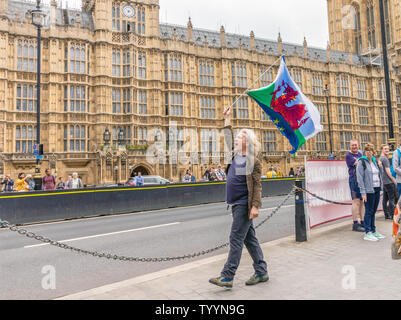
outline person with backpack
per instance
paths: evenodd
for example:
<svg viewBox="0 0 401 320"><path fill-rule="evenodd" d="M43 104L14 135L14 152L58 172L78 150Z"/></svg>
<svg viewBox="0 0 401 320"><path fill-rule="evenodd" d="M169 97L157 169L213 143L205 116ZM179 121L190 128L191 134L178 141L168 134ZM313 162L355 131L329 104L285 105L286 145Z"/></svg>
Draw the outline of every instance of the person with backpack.
<svg viewBox="0 0 401 320"><path fill-rule="evenodd" d="M365 207L365 214L364 221L365 235L363 239L367 241L377 241L386 237L376 231L375 220L375 215L377 211L380 200L380 196L382 188L383 167L376 159L374 156L374 146L371 144L367 144L364 149L364 155L359 160L356 170L357 180Z"/></svg>
<svg viewBox="0 0 401 320"><path fill-rule="evenodd" d="M391 172L393 177L396 178L397 186L397 192L398 196L401 196L401 139L400 137L399 146L393 153L391 165Z"/></svg>
<svg viewBox="0 0 401 320"><path fill-rule="evenodd" d="M358 140L353 139L350 143L350 150L346 156L346 163L348 168L349 178L349 185L351 193L352 203L352 208L353 224L352 231L359 232L365 232L364 225L364 214L362 209L363 205L362 196L359 189L356 178L356 169L360 159L363 155L359 150L359 144ZM360 219L360 222L357 220Z"/></svg>
<svg viewBox="0 0 401 320"><path fill-rule="evenodd" d="M183 183L191 183L191 179L190 175L189 170L187 170L185 175L183 179Z"/></svg>
<svg viewBox="0 0 401 320"><path fill-rule="evenodd" d="M46 191L51 190L55 190L56 184L56 180L55 176L51 175L51 171L50 169L46 169L45 174L46 174L42 179L42 189Z"/></svg>
<svg viewBox="0 0 401 320"><path fill-rule="evenodd" d="M378 160L382 163L383 169L383 208L386 220L393 220L393 218L398 196L396 187L397 183L395 178L392 176L390 163L388 158L390 151L389 145L383 144L381 147L381 156Z"/></svg>

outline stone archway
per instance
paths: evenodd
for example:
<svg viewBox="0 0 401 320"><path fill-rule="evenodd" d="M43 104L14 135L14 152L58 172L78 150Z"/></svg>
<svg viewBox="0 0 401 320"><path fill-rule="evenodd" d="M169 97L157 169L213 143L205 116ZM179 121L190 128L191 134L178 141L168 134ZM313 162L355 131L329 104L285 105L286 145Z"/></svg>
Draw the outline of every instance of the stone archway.
<svg viewBox="0 0 401 320"><path fill-rule="evenodd" d="M130 177L134 177L135 176L139 173L140 171L143 176L152 175L152 172L150 168L145 165L137 165L132 171L130 175Z"/></svg>

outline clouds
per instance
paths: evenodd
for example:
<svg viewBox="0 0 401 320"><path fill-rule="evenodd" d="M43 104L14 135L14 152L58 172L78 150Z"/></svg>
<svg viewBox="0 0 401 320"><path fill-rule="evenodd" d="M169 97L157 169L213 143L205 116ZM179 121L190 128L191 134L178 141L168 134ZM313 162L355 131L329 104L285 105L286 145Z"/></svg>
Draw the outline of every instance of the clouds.
<svg viewBox="0 0 401 320"><path fill-rule="evenodd" d="M279 31L284 42L302 44L304 35L309 45L317 47L326 48L328 37L328 21L326 0L280 0L276 1L268 0L249 0L245 1L235 0L204 0L200 1L190 0L160 0L160 22L166 22L185 26L190 15L194 28L210 29L216 31L220 31L220 26L224 25L226 32L247 35L253 30L257 38L276 40Z"/></svg>

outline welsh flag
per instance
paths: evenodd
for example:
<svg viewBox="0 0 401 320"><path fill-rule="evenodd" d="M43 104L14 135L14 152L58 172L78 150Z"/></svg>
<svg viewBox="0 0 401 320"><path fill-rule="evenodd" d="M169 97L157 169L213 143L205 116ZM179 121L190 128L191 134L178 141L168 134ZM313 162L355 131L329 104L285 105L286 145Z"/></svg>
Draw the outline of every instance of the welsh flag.
<svg viewBox="0 0 401 320"><path fill-rule="evenodd" d="M279 130L289 141L294 149L289 153L294 154L310 139L323 130L323 128L320 123L320 114L316 107L301 91L298 85L292 79L289 73L284 57L283 56L276 80L270 85L264 88L248 91L247 94L254 99L275 124Z"/></svg>

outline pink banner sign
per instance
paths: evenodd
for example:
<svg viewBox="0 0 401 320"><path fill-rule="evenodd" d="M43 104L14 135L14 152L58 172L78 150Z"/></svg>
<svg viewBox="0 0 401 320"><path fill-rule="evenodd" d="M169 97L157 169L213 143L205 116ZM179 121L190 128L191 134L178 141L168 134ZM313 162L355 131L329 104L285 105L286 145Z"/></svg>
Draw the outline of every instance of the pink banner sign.
<svg viewBox="0 0 401 320"><path fill-rule="evenodd" d="M306 189L311 192L322 198L336 202L345 203L352 203L348 179L348 169L345 161L325 160L307 160L305 169L306 177ZM305 194L309 218L309 224L311 229L327 223L347 218L352 217L352 207L347 205L342 205L332 204L313 197L309 194Z"/></svg>

